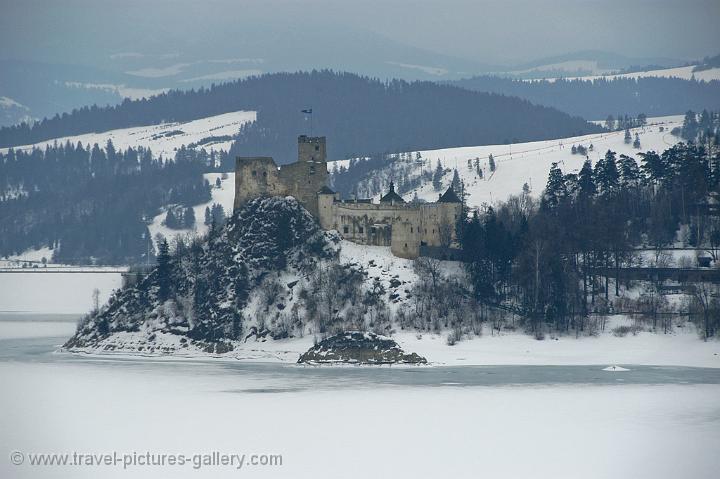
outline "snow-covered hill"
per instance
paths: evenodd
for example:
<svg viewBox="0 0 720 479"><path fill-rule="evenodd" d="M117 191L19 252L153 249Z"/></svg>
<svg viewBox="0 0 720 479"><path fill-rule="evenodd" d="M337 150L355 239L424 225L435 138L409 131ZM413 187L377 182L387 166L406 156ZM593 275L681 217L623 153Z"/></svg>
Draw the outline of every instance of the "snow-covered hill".
<svg viewBox="0 0 720 479"><path fill-rule="evenodd" d="M573 77L564 77L568 80L573 80L577 79L586 80L626 78L643 78L650 77L673 78L679 78L689 80L693 78L699 81L705 81L720 80L720 68L712 68L707 70L697 71L692 71L697 65L691 65L687 66L634 72L619 74L600 75ZM557 78L547 78L546 81L555 81ZM531 79L530 81L537 81L537 79Z"/></svg>
<svg viewBox="0 0 720 479"><path fill-rule="evenodd" d="M624 131L597 134L552 140L506 145L493 145L420 151L421 161L416 160L417 152L412 152L411 159L400 159L374 176L382 178L383 186L393 180L397 183L406 178L412 179L434 170L438 162L446 169L456 169L465 185L469 205L473 206L505 200L511 195L519 194L526 182L531 189L531 194L538 195L544 187L552 163L557 162L565 173L578 172L587 157L570 153L573 145L593 146L593 151L588 152L588 158L594 163L610 150L620 154L637 157L637 152L652 150L661 152L678 142L679 138L669 134L672 128L682 125L683 116L649 118L648 126L631 130L632 135L638 134L641 144L639 150L624 142ZM445 173L441 189L436 191L430 181L423 182L420 187L402 193L406 200L412 199L416 193L421 200L436 201L438 194L448 187L452 180L452 173ZM492 153L496 166L495 172L490 171L488 158ZM483 172L482 179L478 175L475 166L476 157ZM472 168L467 167L471 160Z"/></svg>
<svg viewBox="0 0 720 479"><path fill-rule="evenodd" d="M43 148L54 143L64 143L68 141L73 145L80 141L83 145L98 143L101 147L105 145L111 139L116 149L124 149L141 146L150 148L155 155L161 155L165 158L174 158L175 151L182 146L196 145L207 150L227 151L232 143L230 137L237 134L241 126L256 119L256 111L237 111L186 122L175 122L113 130L59 138L45 141L31 145L17 146L14 150L29 150L35 147ZM0 152L6 153L8 149L4 148Z"/></svg>

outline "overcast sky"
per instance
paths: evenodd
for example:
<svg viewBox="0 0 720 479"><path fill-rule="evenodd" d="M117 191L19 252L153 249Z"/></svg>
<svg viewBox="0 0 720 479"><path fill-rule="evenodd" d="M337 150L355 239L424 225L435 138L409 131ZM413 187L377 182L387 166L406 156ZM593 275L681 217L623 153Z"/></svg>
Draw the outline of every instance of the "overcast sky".
<svg viewBox="0 0 720 479"><path fill-rule="evenodd" d="M245 34L254 36L271 35L276 27L314 28L318 25L330 26L340 32L345 28L372 32L415 47L485 63L511 64L581 50L602 50L634 57L666 57L688 59L720 53L720 0L513 0L491 1L462 0L421 1L399 0L285 0L237 1L142 0L115 1L103 0L0 0L0 58L43 59L54 55L66 63L80 47L102 49L143 48L143 42L167 38L166 50L171 53L179 36L191 41L210 39L217 42L230 32L238 40Z"/></svg>

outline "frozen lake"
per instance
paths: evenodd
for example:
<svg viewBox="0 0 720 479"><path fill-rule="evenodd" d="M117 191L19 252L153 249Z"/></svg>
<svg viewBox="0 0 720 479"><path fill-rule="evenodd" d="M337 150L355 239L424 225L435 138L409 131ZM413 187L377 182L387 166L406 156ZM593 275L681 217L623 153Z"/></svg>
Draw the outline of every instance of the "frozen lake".
<svg viewBox="0 0 720 479"><path fill-rule="evenodd" d="M30 466L27 462L32 453L141 454L282 454L282 466L245 466L240 473L253 477L435 477L442 474L453 477L715 477L720 464L720 369L621 365L630 371L610 372L601 370L607 365L563 366L324 367L209 360L96 357L55 353L58 346L72 333L77 317L70 315L0 315L0 447L5 455L0 464L0 477L220 477L236 475L240 472L231 466L205 465L196 470L191 464L168 466L117 465L87 466ZM12 451L22 452L25 462L17 467L8 460Z"/></svg>

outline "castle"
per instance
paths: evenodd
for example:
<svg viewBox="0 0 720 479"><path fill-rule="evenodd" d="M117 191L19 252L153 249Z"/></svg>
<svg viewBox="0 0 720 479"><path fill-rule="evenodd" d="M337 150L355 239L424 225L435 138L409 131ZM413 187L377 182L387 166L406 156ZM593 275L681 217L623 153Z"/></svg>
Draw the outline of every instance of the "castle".
<svg viewBox="0 0 720 479"><path fill-rule="evenodd" d="M271 157L237 157L236 162L234 209L238 209L251 199L260 196L294 196L318 220L322 228L337 231L345 239L360 244L389 246L395 256L412 259L421 255L421 249L448 249L456 242L455 225L461 210L461 202L451 187L433 203L407 203L394 190L392 181L388 193L382 196L379 203L373 203L371 199L342 199L326 185L328 178L325 137L309 137L301 134L298 139L298 162L278 167Z"/></svg>

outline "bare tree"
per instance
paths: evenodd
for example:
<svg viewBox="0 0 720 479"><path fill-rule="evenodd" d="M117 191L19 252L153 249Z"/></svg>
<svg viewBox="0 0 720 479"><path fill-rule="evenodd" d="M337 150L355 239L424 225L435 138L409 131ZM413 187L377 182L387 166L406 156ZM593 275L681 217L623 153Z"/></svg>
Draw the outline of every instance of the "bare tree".
<svg viewBox="0 0 720 479"><path fill-rule="evenodd" d="M427 257L419 257L414 262L414 269L422 281L427 281L429 279L432 285L433 289L437 289L438 282L442 277L440 261L436 259Z"/></svg>
<svg viewBox="0 0 720 479"><path fill-rule="evenodd" d="M92 312L96 315L99 311L100 307L99 295L100 297L100 292L98 288L94 288L92 294L92 304L93 308Z"/></svg>
<svg viewBox="0 0 720 479"><path fill-rule="evenodd" d="M699 282L694 285L693 294L693 301L702 314L703 319L704 341L714 334L715 324L717 320L718 306L718 286L703 282Z"/></svg>

